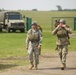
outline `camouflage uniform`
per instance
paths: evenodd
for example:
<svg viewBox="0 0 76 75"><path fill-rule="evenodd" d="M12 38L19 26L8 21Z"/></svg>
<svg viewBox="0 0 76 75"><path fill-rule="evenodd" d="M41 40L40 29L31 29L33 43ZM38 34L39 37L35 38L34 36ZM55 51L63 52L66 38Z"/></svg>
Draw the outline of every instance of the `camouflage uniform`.
<svg viewBox="0 0 76 75"><path fill-rule="evenodd" d="M61 63L65 65L66 67L66 56L68 52L68 47L69 41L67 33L67 31L70 35L72 33L70 28L66 26L65 28L62 27L58 25L53 31L52 34L55 35L56 34L58 38L57 42L55 43L57 44L60 57ZM60 34L62 36L57 35L59 34L59 32ZM61 28L62 29L62 33L60 33L61 32ZM64 67L63 68L64 70Z"/></svg>
<svg viewBox="0 0 76 75"><path fill-rule="evenodd" d="M42 35L41 31L37 30L30 29L27 34L26 43L26 45L29 45L28 50L29 58L31 65L34 61L33 53L34 53L35 59L35 65L39 64L39 52L38 45L41 45L42 43ZM34 34L38 34L39 36L39 40L35 41L34 40L32 41L29 40L29 35L32 31L33 36Z"/></svg>

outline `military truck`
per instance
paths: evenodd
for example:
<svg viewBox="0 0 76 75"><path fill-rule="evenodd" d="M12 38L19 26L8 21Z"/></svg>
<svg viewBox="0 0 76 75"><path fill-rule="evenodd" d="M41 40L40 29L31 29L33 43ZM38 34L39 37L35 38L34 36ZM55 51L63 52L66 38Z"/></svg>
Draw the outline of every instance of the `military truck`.
<svg viewBox="0 0 76 75"><path fill-rule="evenodd" d="M5 28L6 32L10 32L12 30L14 32L16 32L16 30L20 30L20 32L25 32L25 27L23 19L22 21L22 16L19 12L11 11L1 11L0 14L0 31L1 33L3 28L4 30Z"/></svg>

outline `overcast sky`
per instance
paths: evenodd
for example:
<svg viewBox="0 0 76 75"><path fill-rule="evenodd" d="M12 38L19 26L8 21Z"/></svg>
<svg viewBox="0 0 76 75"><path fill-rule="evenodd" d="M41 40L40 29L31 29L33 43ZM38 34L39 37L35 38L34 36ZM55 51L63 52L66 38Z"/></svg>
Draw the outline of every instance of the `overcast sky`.
<svg viewBox="0 0 76 75"><path fill-rule="evenodd" d="M35 9L42 10L57 10L57 9L56 5L60 5L63 9L67 9L65 8L70 9L74 9L75 8L76 10L76 0L0 0L0 6L1 10L3 8L6 10L31 10L37 8Z"/></svg>

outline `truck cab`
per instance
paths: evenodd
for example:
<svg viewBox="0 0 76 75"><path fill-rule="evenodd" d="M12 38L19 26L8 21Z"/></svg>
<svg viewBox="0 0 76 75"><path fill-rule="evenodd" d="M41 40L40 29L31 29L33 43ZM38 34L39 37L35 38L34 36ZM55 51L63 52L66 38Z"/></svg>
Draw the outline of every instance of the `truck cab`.
<svg viewBox="0 0 76 75"><path fill-rule="evenodd" d="M2 26L5 30L6 29L7 32L10 32L11 29L14 33L16 30L20 30L20 32L25 32L25 28L24 21L22 19L22 15L18 12L6 12L3 14L3 18L2 23L3 21Z"/></svg>
<svg viewBox="0 0 76 75"><path fill-rule="evenodd" d="M5 23L7 32L10 32L11 29L14 33L16 30L20 30L21 32L25 32L25 28L24 21L22 19L22 15L19 13L14 13L16 12L12 13L7 13L5 16Z"/></svg>

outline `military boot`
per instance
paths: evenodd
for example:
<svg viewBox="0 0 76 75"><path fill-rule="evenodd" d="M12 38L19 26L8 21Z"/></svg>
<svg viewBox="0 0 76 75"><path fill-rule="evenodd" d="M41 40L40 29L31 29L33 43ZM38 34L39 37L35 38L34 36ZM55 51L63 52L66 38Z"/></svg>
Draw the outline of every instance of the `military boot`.
<svg viewBox="0 0 76 75"><path fill-rule="evenodd" d="M61 68L61 70L64 70L66 66L66 64L64 63L62 63Z"/></svg>
<svg viewBox="0 0 76 75"><path fill-rule="evenodd" d="M38 69L38 65L36 63L35 68L37 71Z"/></svg>
<svg viewBox="0 0 76 75"><path fill-rule="evenodd" d="M34 66L34 64L32 62L29 68L30 71Z"/></svg>

